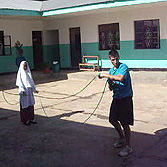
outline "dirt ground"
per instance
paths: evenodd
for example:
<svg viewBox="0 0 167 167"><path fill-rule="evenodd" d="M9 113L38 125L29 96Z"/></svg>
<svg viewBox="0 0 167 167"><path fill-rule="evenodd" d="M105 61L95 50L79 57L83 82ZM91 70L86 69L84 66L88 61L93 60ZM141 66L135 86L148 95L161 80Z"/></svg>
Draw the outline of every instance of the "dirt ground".
<svg viewBox="0 0 167 167"><path fill-rule="evenodd" d="M159 167L167 167L167 90L167 86L160 84L133 84L134 98L135 124L132 128L132 145L134 152L130 156L123 158L118 156L120 149L114 149L113 144L117 139L117 135L115 131L108 121L109 109L112 98L112 93L107 88L100 104L98 108L90 119L84 125L83 123L94 110L102 94L105 83L105 80L94 80L84 91L77 95L64 98L76 93L84 87L90 81L82 80L68 80L50 81L47 80L36 85L38 90L40 91L39 95L46 98L35 97L36 101L35 110L35 117L38 124L27 126L21 124L19 116L19 96L5 93L5 97L8 102L5 102L1 92L0 99L0 167L87 167ZM17 94L19 90L16 88L5 89L5 92ZM7 104L12 103L13 105Z"/></svg>

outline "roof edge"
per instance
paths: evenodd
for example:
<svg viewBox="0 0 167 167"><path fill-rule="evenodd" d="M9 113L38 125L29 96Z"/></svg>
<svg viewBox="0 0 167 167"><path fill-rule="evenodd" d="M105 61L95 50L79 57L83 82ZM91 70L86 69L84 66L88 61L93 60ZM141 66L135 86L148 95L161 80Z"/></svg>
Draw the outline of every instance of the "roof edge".
<svg viewBox="0 0 167 167"><path fill-rule="evenodd" d="M126 6L135 5L145 4L152 3L162 2L166 2L167 0L125 0L127 1L123 0L119 0L121 1L109 1L101 3L92 4L76 6L64 8L54 9L56 10L41 11L43 12L42 16L47 17L45 16L50 16L63 14L79 12L84 11L99 9L109 8L116 7Z"/></svg>

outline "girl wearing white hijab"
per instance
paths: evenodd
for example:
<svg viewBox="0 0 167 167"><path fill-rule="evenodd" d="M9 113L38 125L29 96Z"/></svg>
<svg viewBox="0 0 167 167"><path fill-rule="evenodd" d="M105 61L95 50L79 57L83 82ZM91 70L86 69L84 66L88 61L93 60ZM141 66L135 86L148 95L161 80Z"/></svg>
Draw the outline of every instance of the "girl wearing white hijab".
<svg viewBox="0 0 167 167"><path fill-rule="evenodd" d="M34 121L34 109L35 101L33 93L34 92L38 93L38 91L36 89L34 82L32 78L31 72L29 68L28 63L26 61L22 61L20 64L20 66L17 74L16 85L17 86L19 87L20 101L20 113L21 123L22 121L24 125L30 125L32 123L38 123Z"/></svg>

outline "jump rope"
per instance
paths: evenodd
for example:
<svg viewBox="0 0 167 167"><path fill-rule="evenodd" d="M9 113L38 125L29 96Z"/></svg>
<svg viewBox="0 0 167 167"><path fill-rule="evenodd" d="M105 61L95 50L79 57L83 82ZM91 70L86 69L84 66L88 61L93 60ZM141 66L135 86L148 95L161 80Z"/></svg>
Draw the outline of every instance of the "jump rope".
<svg viewBox="0 0 167 167"><path fill-rule="evenodd" d="M96 75L95 77L93 77L91 81L84 87L79 91L74 94L64 97L60 98L55 98L49 97L38 95L33 95L37 97L38 97L41 105L41 107L43 111L47 118L49 118L44 108L41 98L50 99L58 99L58 100L62 99L66 99L77 95L84 91L97 77ZM83 123L84 124L90 119L95 112L99 106L103 97L103 96L105 92L106 87L108 80L107 80L103 89L102 95L101 96L94 110L93 111L89 116ZM5 96L5 92L6 94L15 95L19 95L19 94L7 92L6 91L2 91L2 95L6 103L8 103L10 105L16 105L20 102L13 103L9 102ZM100 80L101 78L100 73L99 72L98 77Z"/></svg>

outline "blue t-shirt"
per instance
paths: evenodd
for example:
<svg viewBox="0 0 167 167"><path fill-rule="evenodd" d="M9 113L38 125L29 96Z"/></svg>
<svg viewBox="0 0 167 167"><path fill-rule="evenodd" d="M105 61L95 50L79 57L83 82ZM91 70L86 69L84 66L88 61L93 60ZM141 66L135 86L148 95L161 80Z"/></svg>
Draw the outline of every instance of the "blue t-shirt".
<svg viewBox="0 0 167 167"><path fill-rule="evenodd" d="M124 76L124 78L122 82L118 81L113 81L113 87L112 85L114 96L113 94L113 98L120 99L126 97L132 97L133 95L131 80L130 74L128 68L128 66L126 64L122 63L121 62L117 68L114 68L114 67L110 69L109 74L114 75L120 75L120 74Z"/></svg>

